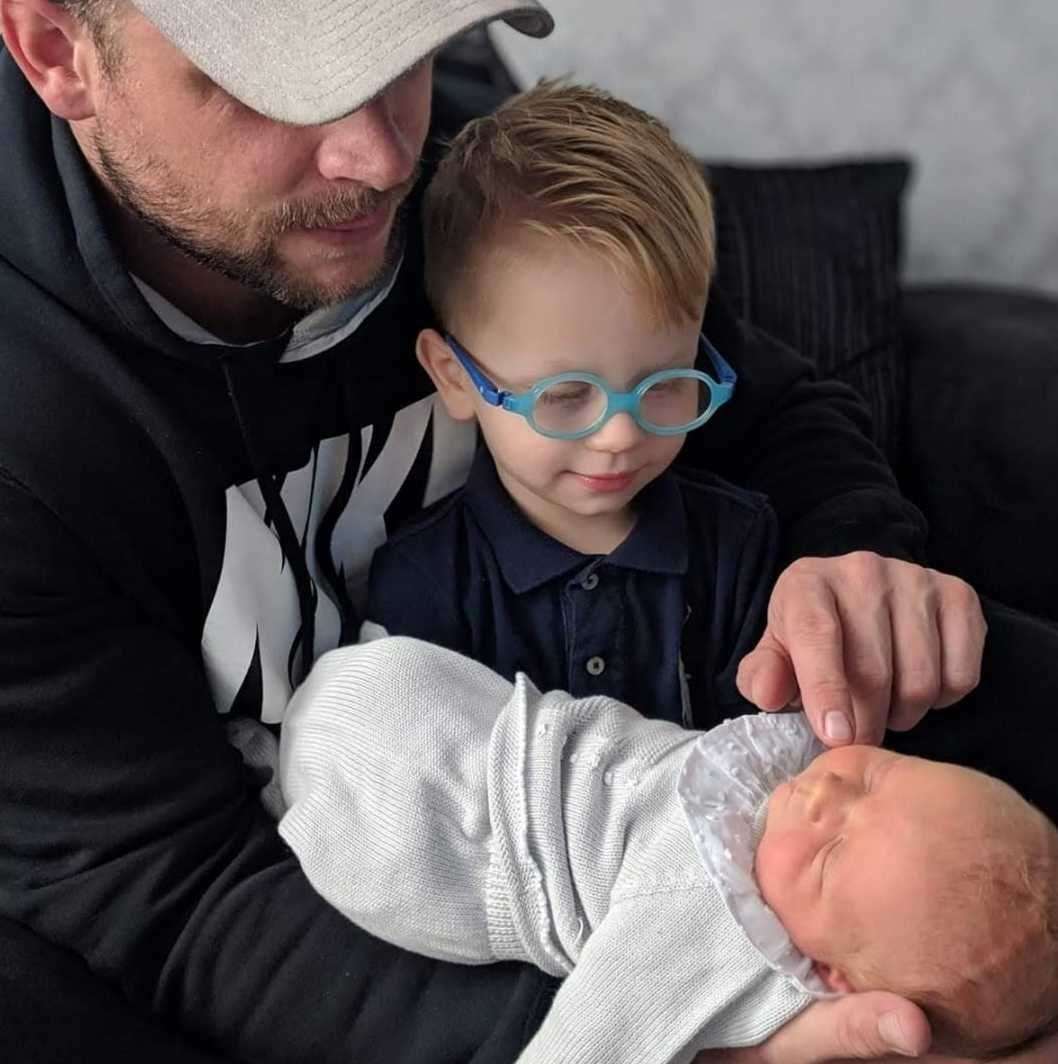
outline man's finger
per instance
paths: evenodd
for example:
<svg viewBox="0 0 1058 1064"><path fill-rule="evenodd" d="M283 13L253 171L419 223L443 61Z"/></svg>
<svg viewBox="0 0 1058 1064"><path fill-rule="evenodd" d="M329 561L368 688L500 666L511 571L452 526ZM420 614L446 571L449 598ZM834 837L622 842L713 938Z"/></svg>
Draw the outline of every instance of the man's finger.
<svg viewBox="0 0 1058 1064"><path fill-rule="evenodd" d="M977 594L967 583L952 577L945 577L945 584L938 613L938 625L941 653L941 681L939 694L934 704L938 708L945 708L957 702L974 689L979 684L982 655L987 633L987 627Z"/></svg>
<svg viewBox="0 0 1058 1064"><path fill-rule="evenodd" d="M796 589L787 586L785 598L770 627L791 661L804 710L816 735L828 745L843 745L855 739L855 715L845 667L842 619L834 595L824 581L801 581Z"/></svg>
<svg viewBox="0 0 1058 1064"><path fill-rule="evenodd" d="M942 694L941 637L939 629L939 614L936 596L927 592L919 596L895 596L892 604L893 656L892 699L887 726L899 732L912 729L938 701Z"/></svg>
<svg viewBox="0 0 1058 1064"><path fill-rule="evenodd" d="M771 712L784 710L798 696L797 681L791 661L785 650L769 630L765 632L756 648L744 657L739 665L736 680L737 687L742 695L762 711Z"/></svg>

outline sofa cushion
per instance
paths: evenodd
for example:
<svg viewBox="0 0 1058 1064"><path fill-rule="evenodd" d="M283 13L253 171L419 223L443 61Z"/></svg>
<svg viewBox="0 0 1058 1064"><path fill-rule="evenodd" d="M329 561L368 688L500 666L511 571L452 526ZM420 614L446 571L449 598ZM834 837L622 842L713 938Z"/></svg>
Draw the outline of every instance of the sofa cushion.
<svg viewBox="0 0 1058 1064"><path fill-rule="evenodd" d="M907 456L900 472L904 489L922 507L930 523L930 561L939 568L960 574L979 590L1009 604L1058 621L1058 299L1022 291L952 285L908 290L904 298L905 340L908 361Z"/></svg>
<svg viewBox="0 0 1058 1064"><path fill-rule="evenodd" d="M718 244L718 284L741 316L783 340L814 361L822 374L846 381L865 398L872 413L876 439L894 457L900 438L904 371L901 348L899 275L902 243L902 203L911 168L907 159L889 157L815 165L759 165L707 162L704 167L716 200Z"/></svg>

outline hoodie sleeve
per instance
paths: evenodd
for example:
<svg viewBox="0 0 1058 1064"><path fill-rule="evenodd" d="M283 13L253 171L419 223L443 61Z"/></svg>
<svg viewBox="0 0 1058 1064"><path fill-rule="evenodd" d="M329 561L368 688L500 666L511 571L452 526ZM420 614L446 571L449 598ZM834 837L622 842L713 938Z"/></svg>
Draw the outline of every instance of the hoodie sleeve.
<svg viewBox="0 0 1058 1064"><path fill-rule="evenodd" d="M382 943L347 922L314 892L256 798L256 785L229 744L207 688L197 645L178 633L153 624L105 578L77 537L24 489L0 472L0 912L80 955L97 974L120 986L131 999L240 1060L252 1062L501 1062L515 1059L548 1005L554 983L529 967L511 964L472 969L426 960Z"/></svg>
<svg viewBox="0 0 1058 1064"><path fill-rule="evenodd" d="M811 363L768 335L737 322L714 289L703 327L708 337L739 374L734 398L706 427L689 435L682 460L766 494L777 512L782 535L781 552L785 562L807 555L832 556L862 549L910 561L923 562L927 524L918 510L902 497L893 474L880 450L871 442L869 412L852 390L839 382L817 379Z"/></svg>

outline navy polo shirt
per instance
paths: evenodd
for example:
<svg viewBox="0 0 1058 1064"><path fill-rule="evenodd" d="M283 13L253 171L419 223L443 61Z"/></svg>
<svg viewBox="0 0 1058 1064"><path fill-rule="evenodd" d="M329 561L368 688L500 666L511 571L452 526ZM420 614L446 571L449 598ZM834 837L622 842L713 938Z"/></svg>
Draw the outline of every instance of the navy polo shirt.
<svg viewBox="0 0 1058 1064"><path fill-rule="evenodd" d="M524 671L541 690L561 688L576 696L606 694L626 702L645 714L705 728L748 709L734 685L738 661L755 645L763 629L778 556L775 516L765 499L708 474L668 470L636 496L637 521L629 537L607 556L583 555L543 533L527 520L500 483L490 454L480 448L465 486L421 513L377 551L371 571L368 616L394 634L414 636L466 654L510 678Z"/></svg>

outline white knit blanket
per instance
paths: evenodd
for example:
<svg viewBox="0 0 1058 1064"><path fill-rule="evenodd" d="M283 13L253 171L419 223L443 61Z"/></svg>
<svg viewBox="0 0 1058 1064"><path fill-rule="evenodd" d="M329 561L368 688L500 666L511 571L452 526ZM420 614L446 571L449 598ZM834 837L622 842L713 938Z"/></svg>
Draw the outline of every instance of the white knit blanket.
<svg viewBox="0 0 1058 1064"><path fill-rule="evenodd" d="M689 1061L699 1049L758 1044L813 1000L810 989L753 944L703 864L679 797L677 781L700 735L641 715L610 698L573 699L560 692L541 694L522 676L514 686L468 658L415 640L392 638L330 652L320 660L289 706L282 730L280 774L286 810L278 827L317 890L349 918L379 937L420 953L469 964L519 958L565 978L547 1018L520 1059L527 1064L666 1064Z"/></svg>

